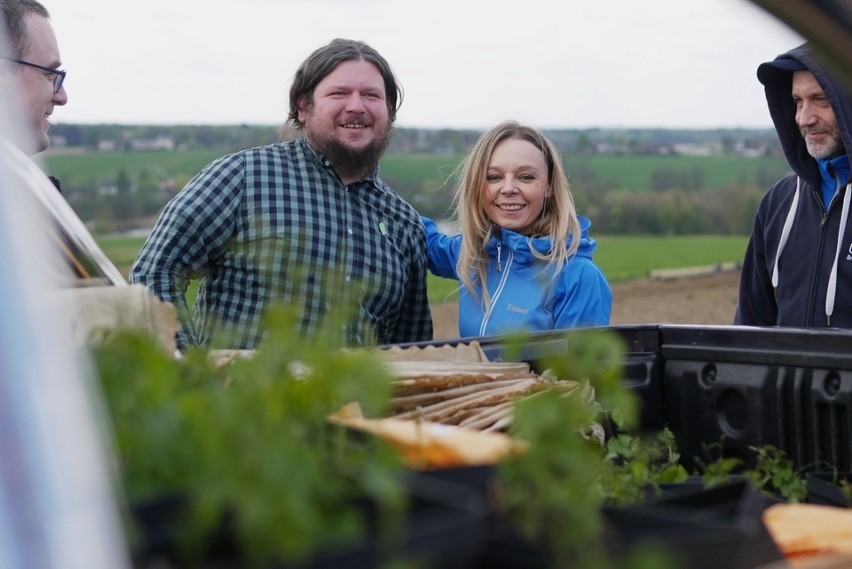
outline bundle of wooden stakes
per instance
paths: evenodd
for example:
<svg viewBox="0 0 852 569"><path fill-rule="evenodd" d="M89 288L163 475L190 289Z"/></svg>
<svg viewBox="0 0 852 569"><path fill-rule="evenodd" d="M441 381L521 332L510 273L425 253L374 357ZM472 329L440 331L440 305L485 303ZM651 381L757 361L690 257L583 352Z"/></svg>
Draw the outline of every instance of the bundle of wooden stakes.
<svg viewBox="0 0 852 569"><path fill-rule="evenodd" d="M390 358L389 365L395 378L391 417L397 419L420 420L486 431L505 431L511 423L514 405L517 401L547 389L556 389L565 395L578 396L590 404L594 404L594 392L589 383L549 379L532 371L529 364L524 362L489 362L483 353L476 356L482 361L470 361L470 357L458 358L457 354L445 349L445 359L436 358L435 352L427 357L419 353L407 354L400 352ZM480 346L474 345L472 349L477 352Z"/></svg>

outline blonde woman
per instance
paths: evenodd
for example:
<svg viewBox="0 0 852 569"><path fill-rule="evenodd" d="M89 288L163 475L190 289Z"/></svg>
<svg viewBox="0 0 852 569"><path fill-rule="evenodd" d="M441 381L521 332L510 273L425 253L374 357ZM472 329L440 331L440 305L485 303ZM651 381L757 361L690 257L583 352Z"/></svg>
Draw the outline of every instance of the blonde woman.
<svg viewBox="0 0 852 569"><path fill-rule="evenodd" d="M590 221L577 215L559 151L539 130L507 120L481 136L460 168L459 187L455 197L456 214L461 233L452 237L441 233L432 219L423 217L429 254L429 270L437 276L457 279L460 284L459 311L459 337L469 337L609 324L613 294L605 276L592 258L597 242L588 236Z"/></svg>

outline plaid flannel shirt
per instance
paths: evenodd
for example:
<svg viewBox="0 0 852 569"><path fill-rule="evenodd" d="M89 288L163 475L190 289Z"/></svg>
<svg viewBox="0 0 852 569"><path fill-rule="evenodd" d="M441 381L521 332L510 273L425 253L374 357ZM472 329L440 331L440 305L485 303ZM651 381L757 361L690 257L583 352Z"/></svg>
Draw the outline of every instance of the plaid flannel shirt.
<svg viewBox="0 0 852 569"><path fill-rule="evenodd" d="M416 210L378 178L377 174L345 187L330 162L302 139L250 149L221 157L202 170L166 206L131 269L130 282L144 284L153 293L176 306L182 327L177 336L180 349L191 345L252 350L264 337L260 318L272 302L280 301L300 308L299 331L311 337L330 323L330 315L341 308L355 309L356 315L342 324L343 344L356 345L432 340L432 323L426 291L427 257L424 230ZM191 318L185 294L190 279L202 279Z"/></svg>

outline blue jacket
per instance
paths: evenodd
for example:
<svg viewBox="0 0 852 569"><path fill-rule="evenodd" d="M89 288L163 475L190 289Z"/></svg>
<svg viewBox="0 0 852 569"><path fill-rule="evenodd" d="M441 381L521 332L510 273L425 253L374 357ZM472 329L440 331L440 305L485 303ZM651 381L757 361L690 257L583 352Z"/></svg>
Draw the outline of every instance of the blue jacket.
<svg viewBox="0 0 852 569"><path fill-rule="evenodd" d="M796 107L791 95L790 81L763 75L768 106L787 160L794 173L780 180L767 192L758 208L741 273L739 299L734 324L763 326L852 328L852 216L848 215L850 203L848 171L836 181L837 192L829 203L824 203L822 190L823 180L819 162L810 156L795 120ZM806 48L798 47L776 59L796 59L812 72L832 105L848 156L852 153L852 101L838 83L834 82Z"/></svg>
<svg viewBox="0 0 852 569"><path fill-rule="evenodd" d="M552 270L545 270L547 263L532 256L530 244L540 252L550 251L550 240L546 238L533 239L503 228L485 244L488 261L487 285L490 296L490 307L483 307L481 294L472 297L462 285L459 295L459 337L487 336L525 331L537 331L585 326L604 326L609 324L612 301L611 289L603 273L592 259L597 241L587 236L591 221L580 216L582 236L577 254L567 261L555 279ZM458 279L456 267L462 240L462 235L449 236L441 233L432 219L422 217L426 232L430 271L437 276Z"/></svg>

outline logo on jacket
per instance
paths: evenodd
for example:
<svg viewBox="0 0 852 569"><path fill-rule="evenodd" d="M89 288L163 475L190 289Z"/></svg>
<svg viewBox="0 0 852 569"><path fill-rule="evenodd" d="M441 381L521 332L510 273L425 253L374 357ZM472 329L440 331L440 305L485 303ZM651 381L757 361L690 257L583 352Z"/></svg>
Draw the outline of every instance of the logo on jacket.
<svg viewBox="0 0 852 569"><path fill-rule="evenodd" d="M848 261L852 261L852 243L851 241L848 249L848 253L846 259Z"/></svg>
<svg viewBox="0 0 852 569"><path fill-rule="evenodd" d="M510 303L510 304L507 305L506 310L510 312L513 312L521 314L528 314L529 310L517 306ZM849 246L852 248L852 245Z"/></svg>

